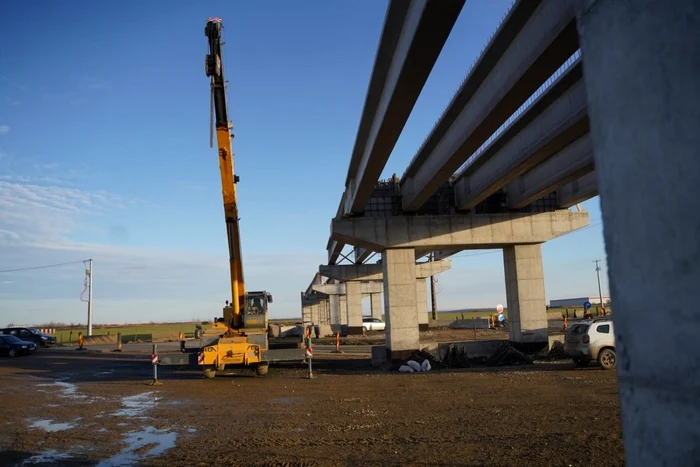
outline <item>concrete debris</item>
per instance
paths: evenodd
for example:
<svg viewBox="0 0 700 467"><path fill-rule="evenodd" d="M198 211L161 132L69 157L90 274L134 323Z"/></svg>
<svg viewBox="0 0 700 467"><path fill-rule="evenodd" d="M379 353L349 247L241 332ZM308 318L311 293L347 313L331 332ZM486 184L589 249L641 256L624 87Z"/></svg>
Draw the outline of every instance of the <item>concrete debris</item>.
<svg viewBox="0 0 700 467"><path fill-rule="evenodd" d="M441 361L447 368L468 368L472 366L469 360L469 356L467 350L466 345L450 344L440 356Z"/></svg>
<svg viewBox="0 0 700 467"><path fill-rule="evenodd" d="M564 345L561 341L554 341L551 348L547 354L547 358L551 360L567 359L568 357L565 350Z"/></svg>
<svg viewBox="0 0 700 467"><path fill-rule="evenodd" d="M398 368L400 372L423 372L430 371L432 368L429 360L425 359L422 363L418 363L418 362L414 360L410 360L406 362L406 365L402 365Z"/></svg>
<svg viewBox="0 0 700 467"><path fill-rule="evenodd" d="M486 366L493 366L517 365L521 364L533 364L533 360L528 356L516 349L508 342L504 342L493 355L486 360Z"/></svg>

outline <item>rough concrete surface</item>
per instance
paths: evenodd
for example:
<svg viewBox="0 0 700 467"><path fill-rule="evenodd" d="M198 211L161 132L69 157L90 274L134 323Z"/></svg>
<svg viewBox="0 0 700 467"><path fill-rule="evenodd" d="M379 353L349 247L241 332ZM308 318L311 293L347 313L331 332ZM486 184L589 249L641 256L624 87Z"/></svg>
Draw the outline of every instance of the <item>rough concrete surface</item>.
<svg viewBox="0 0 700 467"><path fill-rule="evenodd" d="M0 465L18 465L25 460L44 461L44 465L93 465L109 459L115 465L171 466L176 465L276 465L299 466L385 465L418 466L511 465L624 465L619 423L616 375L593 366L581 370L569 362L538 364L523 368L440 371L421 374L385 373L370 367L368 358L329 355L316 361L316 379L306 380L304 364L271 367L269 375L260 379L248 370L225 371L213 380L202 379L200 372L161 367L162 386L148 386L153 368L144 362L149 356L47 351L35 356L0 360L0 395L3 401L3 416L0 422Z"/></svg>

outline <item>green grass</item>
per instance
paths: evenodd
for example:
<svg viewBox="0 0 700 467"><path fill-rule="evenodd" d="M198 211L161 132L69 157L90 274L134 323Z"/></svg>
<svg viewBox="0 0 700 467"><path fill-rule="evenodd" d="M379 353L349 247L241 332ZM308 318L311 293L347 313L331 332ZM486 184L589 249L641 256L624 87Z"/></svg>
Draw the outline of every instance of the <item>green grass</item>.
<svg viewBox="0 0 700 467"><path fill-rule="evenodd" d="M115 335L120 332L123 336L141 334L149 336L156 333L169 333L182 331L185 333L193 333L195 329L195 322L188 323L141 324L129 325L114 327L110 327L93 326L93 336L110 335ZM78 332L82 332L84 336L87 336L87 328L75 328L73 329L57 329L55 335L58 343L77 342L78 338ZM205 329L209 327L208 325L201 325Z"/></svg>

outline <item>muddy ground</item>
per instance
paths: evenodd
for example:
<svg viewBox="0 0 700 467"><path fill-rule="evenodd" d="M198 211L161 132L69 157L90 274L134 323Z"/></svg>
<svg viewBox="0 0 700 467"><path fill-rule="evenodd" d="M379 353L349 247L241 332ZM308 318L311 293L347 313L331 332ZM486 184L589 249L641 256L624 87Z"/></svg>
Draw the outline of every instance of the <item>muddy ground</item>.
<svg viewBox="0 0 700 467"><path fill-rule="evenodd" d="M212 380L202 379L200 372L161 367L162 386L148 386L153 374L147 356L53 350L29 357L0 359L0 465L75 465L214 466L218 465L353 466L359 465L424 466L465 466L470 465L517 466L624 465L616 376L595 366L581 369L568 362L538 363L532 366L491 369L443 370L419 374L387 373L371 368L367 359L358 355L316 356L316 380L305 379L306 369L302 364L272 367L267 377L256 377L248 370L226 371Z"/></svg>

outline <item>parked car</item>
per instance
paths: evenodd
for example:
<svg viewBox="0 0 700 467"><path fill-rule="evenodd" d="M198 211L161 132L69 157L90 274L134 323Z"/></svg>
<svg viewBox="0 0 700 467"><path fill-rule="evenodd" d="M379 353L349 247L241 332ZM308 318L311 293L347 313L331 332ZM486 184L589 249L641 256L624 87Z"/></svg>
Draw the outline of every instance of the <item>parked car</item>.
<svg viewBox="0 0 700 467"><path fill-rule="evenodd" d="M363 332L372 331L385 331L385 324L382 320L378 318L368 317L363 317Z"/></svg>
<svg viewBox="0 0 700 467"><path fill-rule="evenodd" d="M8 355L10 357L15 357L24 354L30 354L36 351L36 343L24 341L12 335L0 335L0 354Z"/></svg>
<svg viewBox="0 0 700 467"><path fill-rule="evenodd" d="M12 335L19 338L21 340L34 343L38 346L44 347L48 347L56 345L56 340L55 336L44 334L34 328L24 328L19 327L15 328L6 328L0 330L0 334L5 335Z"/></svg>
<svg viewBox="0 0 700 467"><path fill-rule="evenodd" d="M593 320L581 321L571 326L566 334L565 349L566 354L570 357L577 366L586 367L592 360L597 360L602 368L613 371L616 367L616 357L614 331L614 326L611 318L603 318Z"/></svg>

